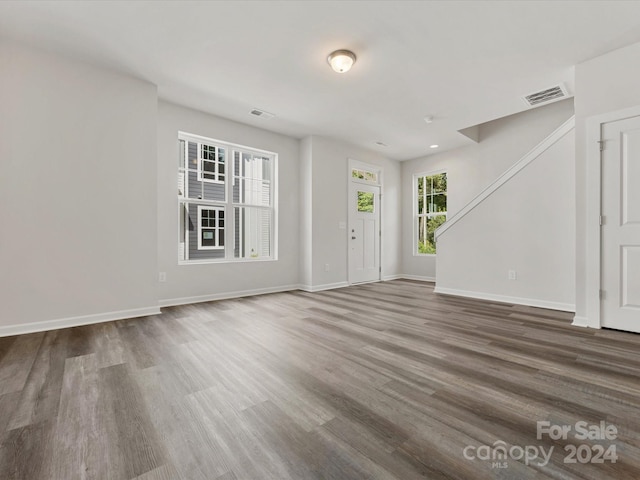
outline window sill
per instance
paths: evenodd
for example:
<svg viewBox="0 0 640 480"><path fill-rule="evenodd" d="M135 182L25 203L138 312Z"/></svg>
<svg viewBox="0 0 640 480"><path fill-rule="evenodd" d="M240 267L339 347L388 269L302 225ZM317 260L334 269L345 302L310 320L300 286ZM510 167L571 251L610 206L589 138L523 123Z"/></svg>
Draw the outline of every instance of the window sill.
<svg viewBox="0 0 640 480"><path fill-rule="evenodd" d="M436 257L436 254L416 253L414 253L413 256L416 257Z"/></svg>

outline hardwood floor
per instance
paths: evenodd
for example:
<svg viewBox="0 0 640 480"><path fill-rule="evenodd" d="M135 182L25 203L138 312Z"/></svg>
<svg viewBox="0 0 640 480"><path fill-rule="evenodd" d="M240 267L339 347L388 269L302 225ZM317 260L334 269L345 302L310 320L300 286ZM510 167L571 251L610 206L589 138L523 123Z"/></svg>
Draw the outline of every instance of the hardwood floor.
<svg viewBox="0 0 640 480"><path fill-rule="evenodd" d="M572 314L437 295L430 284L399 280L317 293L292 292L163 309L163 315L0 339L0 479L182 479L186 480L335 479L616 479L640 479L640 335L570 327ZM575 422L617 427L616 438L580 440ZM571 428L566 438L537 437L537 421ZM577 450L576 463L565 463L573 444ZM491 458L501 445L506 445L506 458ZM580 463L600 456L608 448L603 463ZM609 461L614 446L618 461ZM541 457L552 449L548 464Z"/></svg>

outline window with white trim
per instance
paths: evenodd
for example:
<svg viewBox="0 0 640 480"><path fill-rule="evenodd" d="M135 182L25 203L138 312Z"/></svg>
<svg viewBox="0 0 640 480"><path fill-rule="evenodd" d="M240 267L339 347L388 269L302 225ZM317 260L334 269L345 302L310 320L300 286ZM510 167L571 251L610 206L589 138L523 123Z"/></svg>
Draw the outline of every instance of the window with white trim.
<svg viewBox="0 0 640 480"><path fill-rule="evenodd" d="M424 254L436 254L435 231L439 227L446 221L447 215L447 173L438 173L429 175L418 175L414 176L414 202L415 220L414 224L416 229L414 252L419 255Z"/></svg>
<svg viewBox="0 0 640 480"><path fill-rule="evenodd" d="M275 189L277 154L180 132L179 137L178 196L180 215L179 258L181 262L205 262L262 259L276 259L275 233L276 229Z"/></svg>

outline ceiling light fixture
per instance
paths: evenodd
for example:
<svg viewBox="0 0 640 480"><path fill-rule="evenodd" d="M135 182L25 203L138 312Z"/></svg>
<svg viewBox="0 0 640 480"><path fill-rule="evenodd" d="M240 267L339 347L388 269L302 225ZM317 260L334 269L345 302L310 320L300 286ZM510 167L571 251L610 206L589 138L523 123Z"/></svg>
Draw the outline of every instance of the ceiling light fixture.
<svg viewBox="0 0 640 480"><path fill-rule="evenodd" d="M431 147L429 148L434 149L439 147L439 145L438 144L434 144L429 146Z"/></svg>
<svg viewBox="0 0 640 480"><path fill-rule="evenodd" d="M350 70L356 60L356 55L352 52L348 50L342 49L333 52L328 56L327 60L333 70L338 73L344 73Z"/></svg>

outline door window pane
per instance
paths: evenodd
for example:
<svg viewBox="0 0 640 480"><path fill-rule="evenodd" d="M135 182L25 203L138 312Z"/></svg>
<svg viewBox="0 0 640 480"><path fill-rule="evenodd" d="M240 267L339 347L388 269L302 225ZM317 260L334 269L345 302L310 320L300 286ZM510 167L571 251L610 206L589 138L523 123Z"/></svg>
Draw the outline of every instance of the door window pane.
<svg viewBox="0 0 640 480"><path fill-rule="evenodd" d="M358 191L358 212L374 213L374 194L370 192L366 192Z"/></svg>

